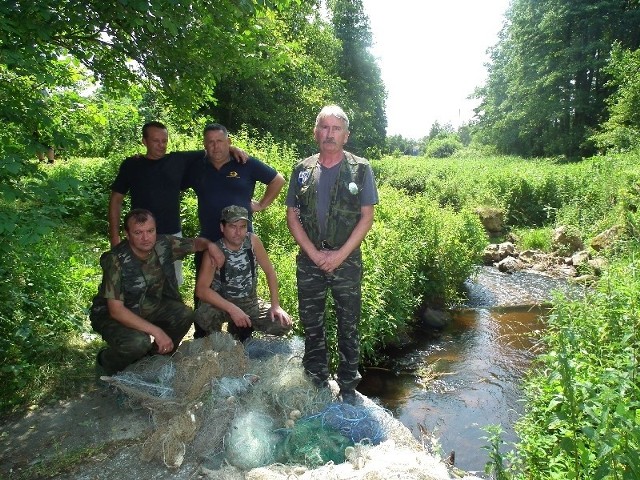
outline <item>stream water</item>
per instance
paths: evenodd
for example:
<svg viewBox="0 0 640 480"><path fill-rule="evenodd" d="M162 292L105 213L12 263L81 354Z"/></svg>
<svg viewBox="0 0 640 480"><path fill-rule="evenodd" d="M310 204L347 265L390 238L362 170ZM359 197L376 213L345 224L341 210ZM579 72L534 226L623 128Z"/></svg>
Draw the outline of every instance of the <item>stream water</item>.
<svg viewBox="0 0 640 480"><path fill-rule="evenodd" d="M549 313L548 304L554 292L574 296L580 294L564 281L536 273L524 272L504 274L492 268L482 267L475 278L466 283L468 302L452 311L453 320L450 326L436 334L424 335L410 350L396 352L388 369L369 368L364 374L358 390L387 408L420 439L419 424L435 434L445 455L454 449L456 467L481 475L488 460L486 433L483 426L501 424L507 451L517 439L513 426L522 412L521 381L535 356L541 351L539 339L544 327L544 317Z"/></svg>

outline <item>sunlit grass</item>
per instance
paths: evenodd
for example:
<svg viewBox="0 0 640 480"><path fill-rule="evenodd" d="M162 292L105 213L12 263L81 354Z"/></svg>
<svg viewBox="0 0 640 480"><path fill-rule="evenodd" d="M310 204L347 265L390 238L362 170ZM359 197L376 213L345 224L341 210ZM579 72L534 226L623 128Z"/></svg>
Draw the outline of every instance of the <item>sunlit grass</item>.
<svg viewBox="0 0 640 480"><path fill-rule="evenodd" d="M521 251L528 250L539 250L545 252L550 252L552 249L552 229L547 227L543 227L541 228L534 228L530 229L524 228L515 228L512 233L513 233L517 239L518 247Z"/></svg>

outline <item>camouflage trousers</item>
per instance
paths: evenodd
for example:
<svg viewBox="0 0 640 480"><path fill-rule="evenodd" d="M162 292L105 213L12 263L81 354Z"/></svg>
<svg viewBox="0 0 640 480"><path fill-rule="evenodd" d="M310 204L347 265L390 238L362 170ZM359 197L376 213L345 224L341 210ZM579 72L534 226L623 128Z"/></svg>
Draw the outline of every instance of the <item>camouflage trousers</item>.
<svg viewBox="0 0 640 480"><path fill-rule="evenodd" d="M361 315L361 298L362 260L360 250L356 249L332 274L327 274L314 264L308 256L302 252L297 255L297 279L299 310L299 316L305 332L305 352L303 358L303 365L307 373L318 386L323 384L329 379L329 369L325 322L325 309L328 291L332 295L337 322L337 332L339 363L336 374L338 384L342 392L353 392L361 377L358 371L359 359L359 338L358 327Z"/></svg>
<svg viewBox="0 0 640 480"><path fill-rule="evenodd" d="M207 335L215 331L221 331L223 324L227 323L227 331L235 337L242 341L251 336L251 333L255 330L272 335L280 336L284 335L289 331L291 327L282 326L278 320L272 321L269 314L270 304L257 297L257 295L253 295L248 297L238 299L233 298L226 299L241 309L250 317L252 327L246 328L236 327L229 314L205 302L201 302L195 313L195 322Z"/></svg>
<svg viewBox="0 0 640 480"><path fill-rule="evenodd" d="M91 314L91 323L94 330L99 333L109 346L100 352L98 360L107 375L112 375L123 369L147 355L153 353L157 347L149 334L125 326L109 316L107 311L102 314ZM192 309L180 301L169 299L163 299L159 307L152 313L145 316L145 320L158 326L172 339L175 350L191 326L194 319L194 313Z"/></svg>

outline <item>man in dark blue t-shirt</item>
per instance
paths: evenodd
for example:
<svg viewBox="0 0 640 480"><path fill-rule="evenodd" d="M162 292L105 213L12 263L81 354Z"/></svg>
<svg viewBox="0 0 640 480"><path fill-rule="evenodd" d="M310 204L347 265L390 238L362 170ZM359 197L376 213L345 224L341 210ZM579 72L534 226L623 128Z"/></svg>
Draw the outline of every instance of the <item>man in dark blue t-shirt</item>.
<svg viewBox="0 0 640 480"><path fill-rule="evenodd" d="M194 189L198 200L198 212L201 236L215 242L221 238L220 222L222 210L229 205L236 205L246 208L249 214L249 231L252 231L251 217L253 213L266 209L279 194L285 182L284 177L274 169L253 157L249 157L246 163L240 164L231 161L230 153L231 143L226 127L215 123L206 126L203 133L204 137L205 158L192 164L187 172L185 185ZM264 194L260 200L253 200L256 182L264 183L266 187ZM196 277L198 278L201 255L195 255ZM196 331L194 336L197 338L206 335L202 329L195 325Z"/></svg>

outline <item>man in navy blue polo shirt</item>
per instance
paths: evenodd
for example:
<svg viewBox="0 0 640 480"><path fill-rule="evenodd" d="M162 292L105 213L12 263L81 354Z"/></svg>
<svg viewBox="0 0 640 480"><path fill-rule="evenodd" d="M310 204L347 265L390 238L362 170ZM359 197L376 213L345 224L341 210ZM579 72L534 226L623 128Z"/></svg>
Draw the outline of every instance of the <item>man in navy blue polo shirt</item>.
<svg viewBox="0 0 640 480"><path fill-rule="evenodd" d="M220 221L222 209L230 205L236 205L246 208L250 215L267 208L279 194L285 182L284 177L274 169L257 159L250 156L244 165L231 160L230 154L231 140L226 129L223 125L215 123L206 126L204 130L204 141L205 155L202 160L194 163L187 174L187 186L193 188L198 198L198 211L201 236L213 241L221 239ZM261 200L253 200L256 182L268 185Z"/></svg>
<svg viewBox="0 0 640 480"><path fill-rule="evenodd" d="M230 155L231 141L225 126L215 123L206 126L204 130L204 146L206 154L203 159L192 164L186 176L186 186L194 189L198 200L198 212L201 236L215 242L221 238L220 222L222 210L229 205L243 206L249 213L249 231L252 231L251 217L253 213L266 209L279 194L285 182L284 177L274 169L250 155L246 163L240 164L232 160ZM255 188L257 181L267 186L261 199L257 200L253 199ZM201 256L196 256L196 279L198 275ZM204 332L196 328L196 337L204 336Z"/></svg>

